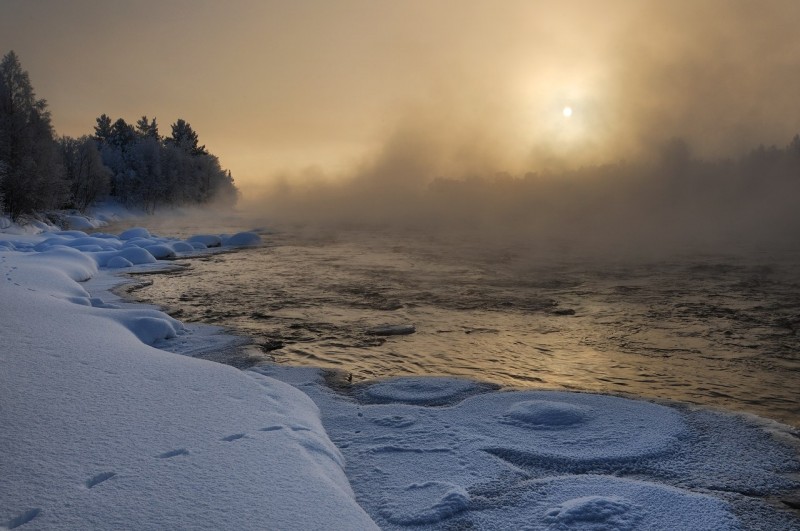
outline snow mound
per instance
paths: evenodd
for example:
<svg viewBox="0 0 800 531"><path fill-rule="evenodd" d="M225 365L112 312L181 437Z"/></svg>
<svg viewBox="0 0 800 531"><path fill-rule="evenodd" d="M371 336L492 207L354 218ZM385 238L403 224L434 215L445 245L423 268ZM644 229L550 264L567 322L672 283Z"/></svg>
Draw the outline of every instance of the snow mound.
<svg viewBox="0 0 800 531"><path fill-rule="evenodd" d="M147 346L178 335L191 336L180 322L155 309L115 308L87 290L99 283L104 291L117 283L109 272L98 272L98 263L116 260L135 252L155 260L146 250L135 247L86 255L67 244L82 235L60 235L65 241L49 243L40 253L33 250L43 237L16 239L13 247L26 251L0 251L0 337L2 365L0 384L3 393L0 472L0 528L56 529L264 529L377 529L374 523L357 503L343 470L343 457L322 428L317 407L301 391L265 376L253 377L231 367L159 350Z"/></svg>
<svg viewBox="0 0 800 531"><path fill-rule="evenodd" d="M139 247L128 247L117 252L115 256L123 258L135 265L154 263L158 260L147 250Z"/></svg>
<svg viewBox="0 0 800 531"><path fill-rule="evenodd" d="M558 402L547 400L529 400L515 403L507 410L506 416L510 423L522 426L530 426L536 428L559 428L583 423L590 419L592 412L589 407L563 402Z"/></svg>
<svg viewBox="0 0 800 531"><path fill-rule="evenodd" d="M190 243L201 243L208 247L218 247L222 245L222 240L219 236L206 234L201 234L189 237L186 241Z"/></svg>
<svg viewBox="0 0 800 531"><path fill-rule="evenodd" d="M68 215L64 217L64 221L70 229L87 230L97 228L105 224L99 220L92 220L84 216L74 215Z"/></svg>
<svg viewBox="0 0 800 531"><path fill-rule="evenodd" d="M470 502L470 496L463 487L448 482L430 481L428 482L411 484L395 494L396 498L391 502L386 503L382 510L384 517L391 523L402 525L434 524L442 521L467 508Z"/></svg>
<svg viewBox="0 0 800 531"><path fill-rule="evenodd" d="M641 516L636 510L636 506L626 499L618 496L586 496L568 500L555 507L545 510L545 520L562 525L567 525L574 528L582 523L587 524L610 526L616 530L632 529Z"/></svg>
<svg viewBox="0 0 800 531"><path fill-rule="evenodd" d="M405 428L411 426L416 423L417 419L413 416L407 415L396 415L389 415L372 418L371 421L380 426L398 428Z"/></svg>
<svg viewBox="0 0 800 531"><path fill-rule="evenodd" d="M254 232L240 232L229 237L224 240L224 244L230 246L253 246L261 244L262 241L260 236Z"/></svg>
<svg viewBox="0 0 800 531"><path fill-rule="evenodd" d="M176 255L174 249L170 246L166 244L156 244L154 245L149 245L143 248L147 251L157 259L168 259L175 258Z"/></svg>
<svg viewBox="0 0 800 531"><path fill-rule="evenodd" d="M120 321L126 322L128 328L144 343L150 345L161 339L170 339L177 336L179 328L167 319L155 317L138 317L121 319ZM182 332L183 328L181 325L180 329Z"/></svg>
<svg viewBox="0 0 800 531"><path fill-rule="evenodd" d="M603 395L561 392L507 392L489 394L466 399L459 407L459 415L478 432L493 435L491 444L486 451L517 464L530 465L544 460L567 459L573 463L628 459L657 455L673 450L686 427L680 413L674 409L644 401ZM569 431L571 435L565 436L563 431Z"/></svg>
<svg viewBox="0 0 800 531"><path fill-rule="evenodd" d="M123 232L119 235L119 239L124 240L129 240L137 238L144 238L146 239L151 237L150 232L146 228L140 227L134 227Z"/></svg>
<svg viewBox="0 0 800 531"><path fill-rule="evenodd" d="M122 244L118 239L102 238L87 236L79 237L71 241L64 242L65 245L76 248L86 246L98 246L102 248L102 250L116 250L121 248Z"/></svg>
<svg viewBox="0 0 800 531"><path fill-rule="evenodd" d="M125 268L132 267L133 263L127 259L122 256L117 255L113 257L106 263L106 267L111 268Z"/></svg>
<svg viewBox="0 0 800 531"><path fill-rule="evenodd" d="M65 274L74 281L81 282L88 280L97 273L97 264L91 257L75 249L65 247L52 249L41 253L29 255L28 258L35 260L37 264L47 264L53 266L57 273Z"/></svg>
<svg viewBox="0 0 800 531"><path fill-rule="evenodd" d="M486 391L488 387L473 380L444 377L401 377L377 382L369 385L357 392L357 396L366 402L383 403L396 403L438 405L454 403L470 395Z"/></svg>
<svg viewBox="0 0 800 531"><path fill-rule="evenodd" d="M512 509L504 507L471 513L478 528L489 528L488 524L500 517L505 528L538 530L645 531L679 530L686 531L732 531L740 527L728 503L713 497L655 483L595 475L580 476L566 476L530 481L519 486L513 502L509 499L504 501L514 504Z"/></svg>
<svg viewBox="0 0 800 531"><path fill-rule="evenodd" d="M191 252L196 249L190 244L186 242L182 241L178 241L171 244L172 249L176 252Z"/></svg>

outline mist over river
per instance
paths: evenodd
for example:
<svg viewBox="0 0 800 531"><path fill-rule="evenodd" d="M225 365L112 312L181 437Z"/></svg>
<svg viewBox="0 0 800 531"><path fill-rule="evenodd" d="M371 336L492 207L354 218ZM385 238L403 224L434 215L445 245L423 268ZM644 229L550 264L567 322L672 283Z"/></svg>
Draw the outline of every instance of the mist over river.
<svg viewBox="0 0 800 531"><path fill-rule="evenodd" d="M219 324L253 338L263 359L288 364L336 368L351 374L354 382L372 378L412 374L464 376L511 387L584 390L680 400L752 413L800 427L800 257L797 253L741 252L722 255L674 254L667 258L588 258L576 252L538 251L534 248L484 244L469 237L402 234L377 231L333 231L326 233L292 230L264 235L265 246L181 261L189 267L169 274L147 276L152 283L132 291L132 297L161 305L182 321Z"/></svg>

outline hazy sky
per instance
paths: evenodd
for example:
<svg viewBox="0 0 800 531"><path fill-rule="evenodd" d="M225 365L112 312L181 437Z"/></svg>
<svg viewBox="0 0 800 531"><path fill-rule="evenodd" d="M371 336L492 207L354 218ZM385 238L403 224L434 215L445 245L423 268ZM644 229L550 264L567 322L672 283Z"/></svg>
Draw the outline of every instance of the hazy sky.
<svg viewBox="0 0 800 531"><path fill-rule="evenodd" d="M447 1L228 1L0 0L0 53L15 49L39 96L48 100L57 132L75 136L90 132L99 113L134 121L143 114L157 117L163 134L178 117L190 121L206 145L245 187L275 173L316 165L329 174L341 173L375 155L397 136L413 140L443 174L506 170L515 172L555 163L576 164L630 157L671 136L686 136L702 154L728 153L762 143L784 145L800 128L800 1L792 0ZM561 114L566 105L574 109L571 118Z"/></svg>

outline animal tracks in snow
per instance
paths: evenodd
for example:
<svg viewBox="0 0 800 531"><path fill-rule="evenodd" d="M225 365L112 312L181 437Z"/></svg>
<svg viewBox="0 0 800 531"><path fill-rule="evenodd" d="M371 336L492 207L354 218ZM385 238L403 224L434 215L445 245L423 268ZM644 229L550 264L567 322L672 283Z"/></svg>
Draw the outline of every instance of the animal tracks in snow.
<svg viewBox="0 0 800 531"><path fill-rule="evenodd" d="M116 476L116 472L105 472L96 475L92 477L85 482L86 487L90 489L110 479L115 476Z"/></svg>
<svg viewBox="0 0 800 531"><path fill-rule="evenodd" d="M161 454L155 457L162 459L167 459L179 456L184 456L190 454L189 450L182 448L172 450Z"/></svg>
<svg viewBox="0 0 800 531"><path fill-rule="evenodd" d="M39 507L26 510L4 522L0 521L0 530L9 530L18 528L37 518L43 511ZM110 471L106 471L92 476L83 482L82 487L88 489L101 488L104 483L114 478L120 479L118 472ZM151 457L160 460L167 460L177 458L194 456L188 448L180 447L159 454ZM221 438L220 441L231 442L250 437L244 432L239 432ZM258 432L271 432L288 429L286 425L269 425L258 430ZM289 431L305 431L310 429L302 426L291 426Z"/></svg>
<svg viewBox="0 0 800 531"><path fill-rule="evenodd" d="M8 529L14 529L23 525L29 522L35 518L41 513L41 509L37 508L33 508L11 519L6 523L5 528Z"/></svg>

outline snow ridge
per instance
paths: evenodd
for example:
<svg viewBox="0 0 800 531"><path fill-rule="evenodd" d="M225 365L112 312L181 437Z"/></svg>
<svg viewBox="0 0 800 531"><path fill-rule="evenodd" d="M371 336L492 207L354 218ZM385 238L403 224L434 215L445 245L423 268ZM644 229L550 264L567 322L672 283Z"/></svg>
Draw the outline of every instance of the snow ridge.
<svg viewBox="0 0 800 531"><path fill-rule="evenodd" d="M118 236L68 231L10 235L0 243L0 413L0 529L331 529L376 529L375 524L357 503L343 469L343 457L322 428L317 407L306 395L288 385L267 377L252 377L232 367L169 353L148 345L166 346L173 341L190 341L195 330L157 310L125 303L97 287L118 284L109 267L163 268L151 251L165 247L178 256L191 255L200 246L152 235L143 228ZM256 233L243 233L220 241L232 240L239 245L255 245L261 240Z"/></svg>

